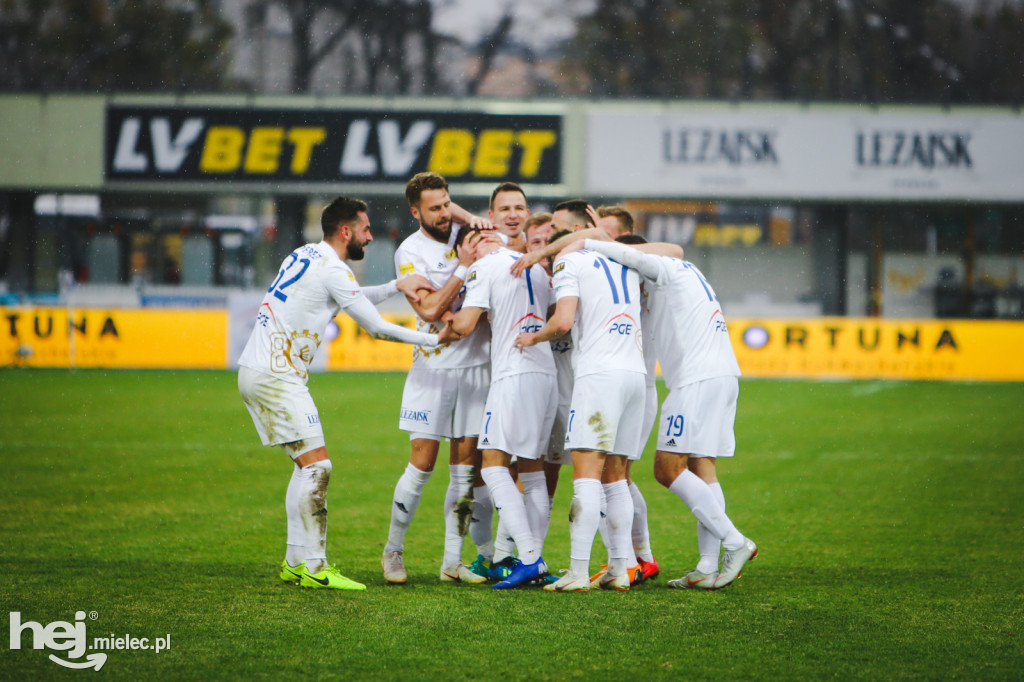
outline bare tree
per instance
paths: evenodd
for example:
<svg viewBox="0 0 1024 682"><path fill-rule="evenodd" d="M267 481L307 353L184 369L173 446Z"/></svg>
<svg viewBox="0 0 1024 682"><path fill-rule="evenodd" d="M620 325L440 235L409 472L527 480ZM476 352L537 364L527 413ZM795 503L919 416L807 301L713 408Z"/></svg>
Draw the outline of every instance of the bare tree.
<svg viewBox="0 0 1024 682"><path fill-rule="evenodd" d="M339 89L350 94L407 94L433 92L437 85L437 44L449 40L436 34L432 29L433 8L429 0L256 0L250 7L249 16L266 23L270 7L279 7L289 18L292 61L290 90L297 93L311 92L315 78L331 56L338 56L342 61L340 71L332 76L338 78Z"/></svg>
<svg viewBox="0 0 1024 682"><path fill-rule="evenodd" d="M576 39L565 57L566 69L577 69L589 77L593 94L620 97L737 97L766 99L901 102L955 102L1020 104L1024 91L1024 8L1021 4L995 0L970 7L947 0L751 0L596 0L593 12L581 21Z"/></svg>
<svg viewBox="0 0 1024 682"><path fill-rule="evenodd" d="M231 27L219 16L214 0L197 0L187 3L164 0L113 0L90 2L71 0L0 0L0 89L19 91L174 91L219 90L224 88Z"/></svg>

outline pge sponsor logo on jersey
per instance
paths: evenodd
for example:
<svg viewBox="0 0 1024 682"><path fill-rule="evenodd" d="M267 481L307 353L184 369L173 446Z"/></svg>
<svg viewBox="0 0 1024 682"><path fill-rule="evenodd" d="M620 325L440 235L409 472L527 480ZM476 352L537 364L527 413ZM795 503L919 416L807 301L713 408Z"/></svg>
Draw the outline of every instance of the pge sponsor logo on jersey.
<svg viewBox="0 0 1024 682"><path fill-rule="evenodd" d="M430 410L414 410L403 407L400 413L400 419L419 423L428 424L430 420Z"/></svg>
<svg viewBox="0 0 1024 682"><path fill-rule="evenodd" d="M518 327L520 333L538 332L545 325L545 320L536 314L530 313L519 320L516 324Z"/></svg>
<svg viewBox="0 0 1024 682"><path fill-rule="evenodd" d="M612 318L606 325L608 334L617 334L621 336L632 335L634 331L638 331L639 327L634 319L627 314L623 313Z"/></svg>
<svg viewBox="0 0 1024 682"><path fill-rule="evenodd" d="M490 182L499 179L542 184L562 182L561 154L562 116L419 111L233 108L229 107L156 107L109 105L106 111L105 175L111 180L300 182L304 183L371 182L403 182L415 171L436 171L450 180Z"/></svg>

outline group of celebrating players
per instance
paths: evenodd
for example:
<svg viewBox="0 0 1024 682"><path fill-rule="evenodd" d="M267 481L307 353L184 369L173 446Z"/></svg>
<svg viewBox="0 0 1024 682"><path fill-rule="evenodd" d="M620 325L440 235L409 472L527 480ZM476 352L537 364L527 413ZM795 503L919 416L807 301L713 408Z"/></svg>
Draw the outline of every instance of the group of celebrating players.
<svg viewBox="0 0 1024 682"><path fill-rule="evenodd" d="M675 244L650 244L632 233L632 217L620 207L591 208L584 200L563 202L550 214L530 215L526 195L516 183L501 183L491 195L487 219L475 216L451 201L446 180L436 173L419 173L407 183L406 198L420 229L402 242L395 255L396 281L361 289L344 260L358 260L372 239L365 202L340 196L322 214L323 242L304 245L288 256L262 302L255 326L239 362L239 388L264 445L282 445L295 463L286 497L288 539L280 579L313 588L365 589L326 560L326 493L331 471L318 412L306 386L309 365L331 319L342 309L375 337L414 344L414 358L403 389L400 428L410 434L411 458L395 487L381 568L388 584L405 584L404 539L445 438L450 443L449 482L444 507L445 535L441 582L493 583L496 590L541 583L547 591L627 590L661 571L651 549L644 498L630 476L631 463L639 459L658 412L654 365L659 361L669 392L658 419L655 479L682 500L698 519L699 564L669 587L715 589L731 584L758 550L730 521L716 473L715 458L732 456L739 370L714 290ZM561 465L573 465L569 570L552 577L542 554ZM373 304L399 292L405 294L419 321L415 331L383 321ZM599 530L608 553L608 561L596 575L589 574L593 542ZM477 547L477 559L467 566L461 561L467 533Z"/></svg>

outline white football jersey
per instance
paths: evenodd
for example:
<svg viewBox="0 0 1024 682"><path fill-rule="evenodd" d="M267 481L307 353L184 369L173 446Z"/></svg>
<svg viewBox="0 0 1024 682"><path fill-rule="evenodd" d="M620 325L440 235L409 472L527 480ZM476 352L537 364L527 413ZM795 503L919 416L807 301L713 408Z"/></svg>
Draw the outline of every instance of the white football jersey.
<svg viewBox="0 0 1024 682"><path fill-rule="evenodd" d="M556 300L572 296L579 298L575 322L572 331L574 371L577 379L588 374L613 370L623 370L645 373L640 322L640 296L639 277L637 273L593 251L582 250L570 253L556 261L553 272L553 283Z"/></svg>
<svg viewBox="0 0 1024 682"><path fill-rule="evenodd" d="M573 390L574 380L572 335L570 332L549 342L552 352L557 374L557 381L559 404L566 405L570 403Z"/></svg>
<svg viewBox="0 0 1024 682"><path fill-rule="evenodd" d="M487 310L491 331L491 374L493 382L511 375L533 372L556 374L550 344L540 344L520 350L515 347L515 339L521 333L538 331L545 324L551 299L550 279L542 266L536 265L516 278L509 270L522 254L504 248L500 248L476 261L468 272L463 307L475 307Z"/></svg>
<svg viewBox="0 0 1024 682"><path fill-rule="evenodd" d="M396 276L400 279L413 274L424 276L437 290L444 286L458 266L458 260L454 245L459 228L454 226L448 243L441 243L429 237L419 230L405 239L395 253ZM481 365L488 362L489 348L488 344L489 332L485 323L479 326L473 333L457 342L432 348L419 346L414 347L413 362L419 366L436 369L448 369ZM424 332L437 333L443 329L443 324L426 322L417 316L417 329ZM452 313L459 312L466 291L464 286L450 307Z"/></svg>
<svg viewBox="0 0 1024 682"><path fill-rule="evenodd" d="M726 322L715 292L698 268L688 261L644 253L632 247L613 242L594 242L588 239L587 246L618 259L643 273L649 311L649 328L652 335L655 352L668 388L673 389L710 378L741 375L729 337Z"/></svg>
<svg viewBox="0 0 1024 682"><path fill-rule="evenodd" d="M258 312L255 326L239 359L239 365L272 375L289 382L303 384L308 381L308 367L324 337L327 326L339 311L364 298L352 272L329 244L321 242L299 247L284 260L279 273L265 295Z"/></svg>
<svg viewBox="0 0 1024 682"><path fill-rule="evenodd" d="M670 389L711 378L725 376L740 376L741 372L732 347L725 318L715 292L698 268L690 262L664 256L649 256L659 263L661 270L658 279L648 284L650 315L656 353L667 385Z"/></svg>

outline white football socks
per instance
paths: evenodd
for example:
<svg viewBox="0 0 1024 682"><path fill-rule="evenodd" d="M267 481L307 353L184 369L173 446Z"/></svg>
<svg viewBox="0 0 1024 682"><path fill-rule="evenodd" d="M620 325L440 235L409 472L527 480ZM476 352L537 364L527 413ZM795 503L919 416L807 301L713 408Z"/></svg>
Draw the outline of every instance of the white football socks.
<svg viewBox="0 0 1024 682"><path fill-rule="evenodd" d="M498 522L494 539L494 552L492 562L495 563L499 562L506 558L515 554L515 543L506 526L504 518L498 511ZM492 495L492 503L495 502Z"/></svg>
<svg viewBox="0 0 1024 682"><path fill-rule="evenodd" d="M607 517L610 533L609 538L611 543L608 549L609 558L608 569L609 575L616 576L623 575L627 569L636 563L632 550L631 535L634 515L633 504L628 485L624 479L603 485L604 490L607 501Z"/></svg>
<svg viewBox="0 0 1024 682"><path fill-rule="evenodd" d="M716 499L707 483L688 470L684 470L668 489L682 499L696 517L716 538L720 539L726 550L740 549L744 542L744 537L735 527Z"/></svg>
<svg viewBox="0 0 1024 682"><path fill-rule="evenodd" d="M600 515L598 525L598 534L608 553L607 563L610 563L611 559L610 549L612 545L611 528L607 516L607 498L603 483L600 492Z"/></svg>
<svg viewBox="0 0 1024 682"><path fill-rule="evenodd" d="M465 538L459 532L459 515L457 511L458 504L472 492L473 470L472 465L449 465L450 477L444 505L445 533L444 556L441 568L447 568L460 561ZM469 514L472 514L472 503L470 503Z"/></svg>
<svg viewBox="0 0 1024 682"><path fill-rule="evenodd" d="M326 493L332 469L332 462L328 459L319 461L304 467L294 467L286 495L286 513L288 528L286 559L290 565L295 566L305 560L308 572L317 573L326 567L327 506Z"/></svg>
<svg viewBox="0 0 1024 682"><path fill-rule="evenodd" d="M404 545L404 537L415 514L424 488L432 473L419 470L410 463L406 468L396 485L394 493L388 539L385 545L384 554L389 554L396 551L403 551Z"/></svg>
<svg viewBox="0 0 1024 682"><path fill-rule="evenodd" d="M304 526L302 520L299 499L302 478L299 466L293 466L292 473L286 493L287 545L285 559L290 566L297 566L305 560L306 556L305 542L306 542Z"/></svg>
<svg viewBox="0 0 1024 682"><path fill-rule="evenodd" d="M473 487L474 499L473 515L470 526L470 536L477 548L477 552L489 561L493 559L494 549L493 536L492 532L494 507L487 485Z"/></svg>
<svg viewBox="0 0 1024 682"><path fill-rule="evenodd" d="M543 554L543 545L547 532L550 513L549 498L547 491L546 478L543 471L520 473L519 477L524 489L523 498L529 526L537 543L537 550L539 554Z"/></svg>
<svg viewBox="0 0 1024 682"><path fill-rule="evenodd" d="M701 572L710 574L718 571L720 558L721 542L703 523L698 521L697 535L700 560L696 568ZM724 495L720 483L716 482L708 484L710 490L724 512L726 508Z"/></svg>
<svg viewBox="0 0 1024 682"><path fill-rule="evenodd" d="M634 511L632 529L632 544L635 556L642 558L645 562L653 562L654 558L651 547L647 515L647 507L645 499L634 481L629 486L629 490L633 503Z"/></svg>
<svg viewBox="0 0 1024 682"><path fill-rule="evenodd" d="M571 574L575 577L589 576L589 567L592 548L600 519L601 493L602 487L599 479L587 478L573 480L574 495L570 507L570 542Z"/></svg>
<svg viewBox="0 0 1024 682"><path fill-rule="evenodd" d="M519 551L519 559L526 564L533 564L540 556L539 545L532 531L525 502L514 482L507 467L502 466L482 468L481 474L488 487L500 517Z"/></svg>

